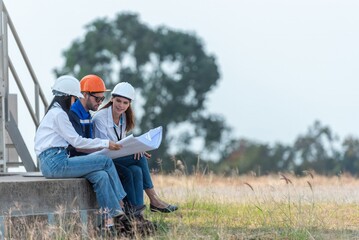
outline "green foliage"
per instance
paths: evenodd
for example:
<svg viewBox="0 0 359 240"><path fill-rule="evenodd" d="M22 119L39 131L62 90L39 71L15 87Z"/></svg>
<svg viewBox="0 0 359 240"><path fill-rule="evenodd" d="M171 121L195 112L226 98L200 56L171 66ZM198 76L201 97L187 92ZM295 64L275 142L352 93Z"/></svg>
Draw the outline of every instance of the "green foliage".
<svg viewBox="0 0 359 240"><path fill-rule="evenodd" d="M343 152L342 169L343 171L348 172L354 175L356 175L359 171L359 139L355 139L354 137L347 137L344 141L342 145L344 149Z"/></svg>
<svg viewBox="0 0 359 240"><path fill-rule="evenodd" d="M190 151L193 144L192 139L199 138L203 140L203 150L220 154L224 134L229 130L223 118L217 115L207 114L205 104L208 94L217 84L220 77L215 57L206 53L202 42L196 35L172 30L166 27L153 29L140 22L137 14L120 14L112 21L105 18L96 20L86 27L87 32L83 38L74 41L70 47L64 52L65 66L55 70L55 75L72 74L80 78L85 75L92 73L101 76L105 80L107 88L111 88L120 81L130 82L137 90L143 112L143 116L137 116L137 126L136 131L139 133L158 126L163 126L164 139L160 149L152 154L154 158L169 158L168 148L177 139L178 148ZM185 128L170 137L170 133L180 128L183 123L187 124ZM164 161L162 166L165 171L171 165L170 161ZM152 163L152 167L157 167Z"/></svg>
<svg viewBox="0 0 359 240"><path fill-rule="evenodd" d="M308 170L314 171L321 174L332 175L339 174L342 172L347 172L355 175L359 170L359 140L352 137L347 137L342 144L342 149L339 148L340 145L339 140L328 126L323 126L318 120L308 129L307 134L299 135L292 146L278 143L272 145L259 143L244 139L233 142L231 148L228 149L229 154L219 162L217 172L224 172L228 174L253 172L258 175L288 171L292 171L296 174L301 175Z"/></svg>
<svg viewBox="0 0 359 240"><path fill-rule="evenodd" d="M229 173L247 173L251 171L258 175L266 174L270 173L274 171L285 171L293 165L293 155L292 148L278 143L272 147L267 144L262 144L243 139L238 141L237 149L230 154L229 157L221 162L220 163L219 171L223 171Z"/></svg>
<svg viewBox="0 0 359 240"><path fill-rule="evenodd" d="M300 165L297 166L295 170L298 174L308 169L315 169L315 171L322 174L334 173L339 170L335 168L338 155L336 149L335 151L334 146L336 139L333 135L329 127L322 126L319 121L316 121L313 127L310 127L306 135L298 137L293 147L296 154L299 159Z"/></svg>

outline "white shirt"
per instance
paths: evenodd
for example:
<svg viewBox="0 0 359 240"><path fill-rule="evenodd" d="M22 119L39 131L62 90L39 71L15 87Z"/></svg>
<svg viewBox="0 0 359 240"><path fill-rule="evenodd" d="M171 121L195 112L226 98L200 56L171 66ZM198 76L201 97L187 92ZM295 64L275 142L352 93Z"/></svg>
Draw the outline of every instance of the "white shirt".
<svg viewBox="0 0 359 240"><path fill-rule="evenodd" d="M102 109L96 112L92 119L94 126L94 136L98 138L104 139L108 139L117 142L118 140L117 135L121 138L122 140L126 135L126 114L122 112L122 125L120 119L119 124L120 125L116 125L113 120L112 113L112 106L109 107L104 109ZM122 132L122 136L120 136L121 134Z"/></svg>
<svg viewBox="0 0 359 240"><path fill-rule="evenodd" d="M65 111L63 111L59 104L55 104L47 113L42 120L39 127L36 132L35 139L35 150L37 157L44 151L50 148L55 147L66 147L70 144L76 148L88 149L101 148L109 148L109 140L97 139L90 139L81 137L75 130L72 125Z"/></svg>

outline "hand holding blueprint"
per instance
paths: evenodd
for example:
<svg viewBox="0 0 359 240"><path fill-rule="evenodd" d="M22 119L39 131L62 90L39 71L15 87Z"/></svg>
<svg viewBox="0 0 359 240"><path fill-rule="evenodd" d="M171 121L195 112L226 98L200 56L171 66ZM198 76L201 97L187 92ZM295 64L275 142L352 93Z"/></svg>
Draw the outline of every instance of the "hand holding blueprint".
<svg viewBox="0 0 359 240"><path fill-rule="evenodd" d="M120 150L116 150L103 149L100 151L98 151L90 154L95 155L100 154L105 155L113 159L120 157L127 156L132 154L139 153L151 150L157 149L160 145L162 138L162 126L152 129L145 133L135 138L132 134L121 140L117 142L123 146Z"/></svg>

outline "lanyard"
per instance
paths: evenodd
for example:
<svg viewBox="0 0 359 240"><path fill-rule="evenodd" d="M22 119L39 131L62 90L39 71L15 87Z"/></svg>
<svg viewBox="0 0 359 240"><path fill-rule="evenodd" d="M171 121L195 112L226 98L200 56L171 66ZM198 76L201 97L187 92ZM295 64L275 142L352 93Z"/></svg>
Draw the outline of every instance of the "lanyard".
<svg viewBox="0 0 359 240"><path fill-rule="evenodd" d="M122 116L121 114L120 121L120 137L118 134L116 128L118 127L115 125L115 123L113 127L118 141L120 141L122 137Z"/></svg>

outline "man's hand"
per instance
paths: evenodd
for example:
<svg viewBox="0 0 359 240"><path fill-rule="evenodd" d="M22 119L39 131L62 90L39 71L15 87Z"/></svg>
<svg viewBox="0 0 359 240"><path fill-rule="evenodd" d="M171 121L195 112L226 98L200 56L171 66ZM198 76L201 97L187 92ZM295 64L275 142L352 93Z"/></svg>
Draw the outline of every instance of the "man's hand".
<svg viewBox="0 0 359 240"><path fill-rule="evenodd" d="M122 146L121 144L118 144L112 141L109 141L109 149L112 150L119 150L123 147Z"/></svg>

